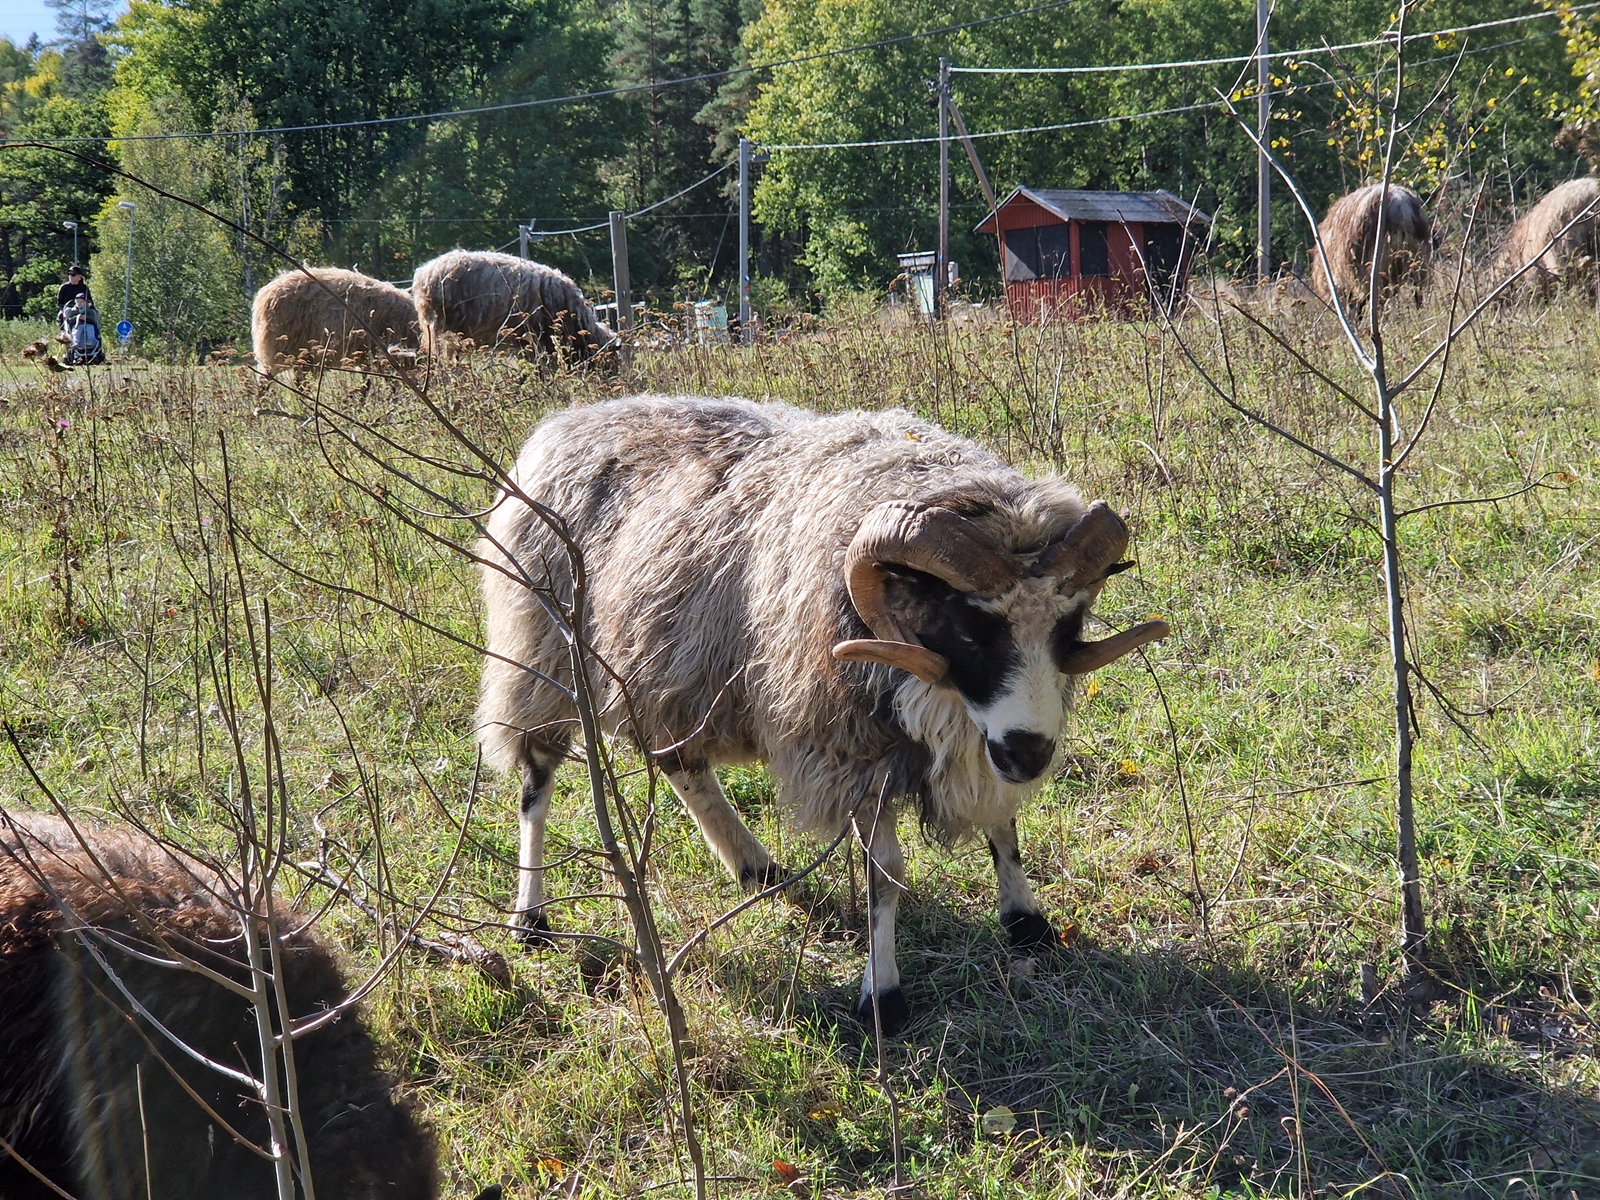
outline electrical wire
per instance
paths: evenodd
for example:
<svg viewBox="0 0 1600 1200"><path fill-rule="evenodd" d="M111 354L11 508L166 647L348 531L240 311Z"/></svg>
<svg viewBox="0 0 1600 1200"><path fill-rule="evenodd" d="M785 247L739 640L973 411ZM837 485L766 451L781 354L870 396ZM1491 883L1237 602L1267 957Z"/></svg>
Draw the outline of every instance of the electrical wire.
<svg viewBox="0 0 1600 1200"><path fill-rule="evenodd" d="M44 145L203 139L274 135L381 126L489 114L613 97L721 79L824 60L948 34L1066 7L1079 0L1047 0L1047 2L1008 12L860 44L780 60L669 79L545 98L398 116L284 126L247 130L176 132L108 137L30 138L30 142Z"/></svg>
<svg viewBox="0 0 1600 1200"><path fill-rule="evenodd" d="M1257 61L1262 57L1269 59L1291 59L1394 44L1396 39L1390 35L1364 41L1296 50L1270 52L1265 56L1250 54L1226 57L1149 63L1047 67L950 67L951 74L1096 74L1243 64ZM1438 38L1541 19L1560 15L1552 10L1453 28L1406 35L1404 41L1409 42L1429 38ZM1574 6L1572 12L1585 11L1600 8L1600 2Z"/></svg>
<svg viewBox="0 0 1600 1200"><path fill-rule="evenodd" d="M1207 101L1187 105L1062 123L989 131L974 132L969 135L973 140L1103 126L1121 122L1213 109L1221 106L1222 101ZM874 148L914 145L937 145L942 139L936 135L915 138L869 140L854 142L763 144L761 148L769 152ZM1550 34L1539 34L1463 51L1460 56L1479 54L1542 39ZM1270 93L1281 96L1289 93L1338 86L1339 80L1300 85ZM1442 55L1417 65L1457 58L1457 55ZM1357 79L1375 77L1380 71L1351 77ZM954 135L947 139L952 142L961 140Z"/></svg>
<svg viewBox="0 0 1600 1200"><path fill-rule="evenodd" d="M732 168L735 164L730 162L716 169L709 174L668 197L632 212L623 213L624 219L631 220L648 213L669 203L710 182ZM607 227L610 222L609 218L605 221L570 229L556 230L533 230L530 225L530 233L536 232L542 237L569 235L589 232Z"/></svg>

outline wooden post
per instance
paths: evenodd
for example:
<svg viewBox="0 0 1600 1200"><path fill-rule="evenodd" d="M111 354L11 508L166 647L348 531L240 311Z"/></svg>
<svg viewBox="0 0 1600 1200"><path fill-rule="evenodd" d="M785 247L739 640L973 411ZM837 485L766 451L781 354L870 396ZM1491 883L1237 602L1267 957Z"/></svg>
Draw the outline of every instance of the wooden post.
<svg viewBox="0 0 1600 1200"><path fill-rule="evenodd" d="M950 71L949 58L941 56L939 60L938 90L939 116L939 198L938 239L933 286L934 313L936 317L946 316L948 306L949 219L950 197L949 146L949 115Z"/></svg>
<svg viewBox="0 0 1600 1200"><path fill-rule="evenodd" d="M747 138L741 137L739 141L738 175L739 222L737 267L738 286L739 342L747 344L752 341L750 325L752 317L750 298L749 246L750 240L750 180L751 144Z"/></svg>
<svg viewBox="0 0 1600 1200"><path fill-rule="evenodd" d="M1271 168L1267 149L1271 144L1270 115L1270 63L1268 45L1269 0L1257 0L1256 10L1257 28L1258 104L1258 137L1261 147L1258 151L1258 277L1264 284L1271 276L1271 235L1270 220Z"/></svg>
<svg viewBox="0 0 1600 1200"><path fill-rule="evenodd" d="M991 212L997 208L997 198L979 158L973 141L966 127L958 106L952 96L948 100L949 117L954 124L957 136L961 139L989 209Z"/></svg>
<svg viewBox="0 0 1600 1200"><path fill-rule="evenodd" d="M519 224L518 228L519 244L519 256L525 260L529 258L529 241L530 225Z"/></svg>

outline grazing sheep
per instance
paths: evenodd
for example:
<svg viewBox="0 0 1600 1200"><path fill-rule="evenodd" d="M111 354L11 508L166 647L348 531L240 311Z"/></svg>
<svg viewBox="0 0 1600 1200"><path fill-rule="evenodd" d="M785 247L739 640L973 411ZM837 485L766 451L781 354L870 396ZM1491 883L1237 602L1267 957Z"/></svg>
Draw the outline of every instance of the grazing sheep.
<svg viewBox="0 0 1600 1200"><path fill-rule="evenodd" d="M509 341L521 346L535 344L546 354L555 355L558 345L572 351L580 362L588 360L611 345L617 335L598 318L574 281L553 267L501 253L454 250L429 261L415 271L413 286L417 313L422 326L424 346L429 354L439 354L447 334L470 340L479 347L497 347Z"/></svg>
<svg viewBox="0 0 1600 1200"><path fill-rule="evenodd" d="M1331 266L1334 283L1358 313L1368 301L1384 184L1371 184L1333 201L1317 230ZM1378 264L1378 285L1382 296L1409 283L1419 306L1432 254L1432 228L1418 194L1393 182L1389 185L1384 245ZM1317 294L1326 302L1333 302L1320 250L1312 267L1312 284Z"/></svg>
<svg viewBox="0 0 1600 1200"><path fill-rule="evenodd" d="M784 873L723 796L713 766L763 759L775 775L781 800L802 826L829 838L855 820L891 883L870 889L873 944L857 1014L894 1031L908 1014L894 955L894 915L903 872L895 812L915 800L924 828L946 843L976 831L987 837L998 874L1001 923L1017 946L1048 947L1056 938L1031 891L1018 854L1015 814L1051 774L1074 679L1167 632L1156 620L1096 643L1081 640L1088 611L1127 545L1126 526L1103 502L1086 508L1074 487L1055 477L1028 479L977 446L901 411L826 416L743 400L642 396L562 412L542 422L524 448L513 474L522 496L557 513L586 558L588 643L609 667L589 675L604 720L623 725L616 680L627 680L642 737L721 861L748 888L769 885ZM546 588L567 604L573 583L561 542L520 497L507 492L498 499L482 543L488 646L477 722L486 759L523 777L517 918L532 942L549 926L543 907L543 837L556 770L573 735L574 704L546 679L572 680L567 650L538 594Z"/></svg>
<svg viewBox="0 0 1600 1200"><path fill-rule="evenodd" d="M1492 276L1497 282L1506 279L1530 262L1534 264L1514 286L1533 297L1547 301L1561 286L1593 286L1597 256L1597 213L1600 209L1600 181L1591 176L1565 182L1552 190L1513 224L1492 265Z"/></svg>
<svg viewBox="0 0 1600 1200"><path fill-rule="evenodd" d="M417 316L410 294L404 290L353 271L336 268L315 268L285 272L262 287L252 303L252 335L257 368L265 374L299 363L304 353L317 363L380 358L385 349L396 346L414 350L418 344Z"/></svg>
<svg viewBox="0 0 1600 1200"><path fill-rule="evenodd" d="M254 1089L194 1061L154 1026L152 1018L210 1060L260 1076L255 1027L249 1002L199 973L170 964L173 950L246 984L240 917L220 897L228 894L211 870L134 833L80 829L92 854L85 852L66 821L19 811L0 811L0 1138L0 1195L10 1200L54 1196L23 1163L82 1200L266 1199L276 1196L273 1164L231 1135L224 1122L260 1148L268 1145L268 1124ZM294 1042L294 1059L314 1185L321 1197L428 1200L436 1194L434 1140L390 1093L393 1081L378 1068L372 1040L353 1010ZM347 993L332 955L305 928L305 917L284 910L281 952L288 1009L300 1018L341 1002ZM147 1015L135 1016L123 988L143 1005Z"/></svg>

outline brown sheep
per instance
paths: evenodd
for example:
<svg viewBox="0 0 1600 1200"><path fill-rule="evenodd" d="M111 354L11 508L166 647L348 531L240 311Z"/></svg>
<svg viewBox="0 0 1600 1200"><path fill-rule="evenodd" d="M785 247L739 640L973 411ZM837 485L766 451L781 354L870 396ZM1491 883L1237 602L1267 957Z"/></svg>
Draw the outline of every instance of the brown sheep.
<svg viewBox="0 0 1600 1200"><path fill-rule="evenodd" d="M1359 313L1368 299L1384 184L1372 184L1348 193L1332 203L1317 230L1331 264L1333 282ZM1382 296L1408 284L1414 289L1414 300L1420 305L1433 248L1431 223L1416 192L1394 183L1388 185L1387 218L1385 222L1385 243L1378 265L1378 285ZM1320 250L1312 267L1312 284L1317 294L1329 304L1333 299Z"/></svg>
<svg viewBox="0 0 1600 1200"><path fill-rule="evenodd" d="M1592 286L1596 267L1597 212L1600 208L1600 181L1591 176L1565 182L1551 191L1514 223L1494 260L1491 277L1502 282L1530 262L1534 264L1515 285L1526 294L1547 301L1562 286Z"/></svg>
<svg viewBox="0 0 1600 1200"><path fill-rule="evenodd" d="M579 361L586 361L610 346L617 336L601 321L575 282L554 267L501 253L453 250L422 265L414 274L413 293L426 351L435 355L442 350L446 334L470 340L479 347L495 347L507 342L537 346L546 354L555 355L558 345L574 353Z"/></svg>
<svg viewBox="0 0 1600 1200"><path fill-rule="evenodd" d="M276 1197L273 1165L228 1132L223 1121L260 1148L268 1145L268 1125L255 1090L191 1059L153 1026L150 1016L214 1062L260 1075L253 1012L245 1000L202 975L170 963L172 954L148 933L158 927L170 947L247 984L239 916L218 897L229 894L212 871L135 833L79 828L94 855L86 854L66 821L19 811L0 811L0 1139L0 1195L10 1200L58 1195L39 1181L34 1170L81 1200L260 1198ZM390 1093L394 1082L378 1068L373 1042L354 1010L294 1041L299 1093L315 1188L325 1197L428 1200L436 1195L434 1139ZM283 985L291 1012L300 1018L342 1001L348 993L331 953L310 934L301 915L283 910ZM135 1016L124 987L150 1014Z"/></svg>
<svg viewBox="0 0 1600 1200"><path fill-rule="evenodd" d="M410 294L404 290L353 271L336 268L315 268L285 272L262 287L252 303L252 335L257 368L265 374L299 363L304 353L316 363L379 357L391 345L413 350L418 346L417 316Z"/></svg>

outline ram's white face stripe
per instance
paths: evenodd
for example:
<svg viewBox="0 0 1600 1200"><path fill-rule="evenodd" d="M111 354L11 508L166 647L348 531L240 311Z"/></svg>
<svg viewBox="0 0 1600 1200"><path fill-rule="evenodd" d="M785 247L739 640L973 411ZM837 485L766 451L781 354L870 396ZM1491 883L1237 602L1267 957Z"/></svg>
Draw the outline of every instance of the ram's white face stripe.
<svg viewBox="0 0 1600 1200"><path fill-rule="evenodd" d="M1057 757L1072 682L1057 667L1052 651L1052 636L1059 621L1083 605L1090 597L1084 592L1062 597L1056 590L1053 578L1025 579L995 600L979 602L980 606L1007 619L1018 660L992 700L982 706L966 703L967 713L985 741L1003 743L1008 734L1031 734L1055 744ZM990 770L1002 781L1014 785L989 761Z"/></svg>

